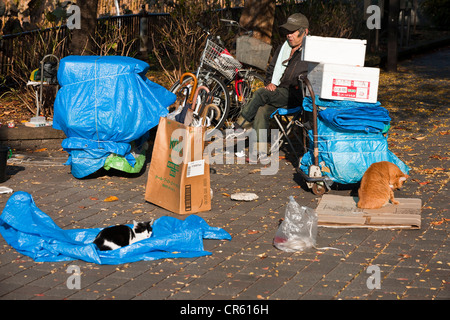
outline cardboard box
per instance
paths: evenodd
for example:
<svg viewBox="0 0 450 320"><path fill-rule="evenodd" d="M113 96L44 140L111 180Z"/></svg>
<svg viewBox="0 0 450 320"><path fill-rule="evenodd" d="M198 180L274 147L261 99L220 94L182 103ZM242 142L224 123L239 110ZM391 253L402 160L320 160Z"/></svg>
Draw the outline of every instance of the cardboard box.
<svg viewBox="0 0 450 320"><path fill-rule="evenodd" d="M422 203L421 199L415 198L395 198L400 202L397 206L389 203L379 209L361 209L357 207L358 198L356 197L325 194L320 201L316 210L318 217L318 225L329 227L344 227L348 228L355 227L378 228L387 229L398 229L402 228L411 229L420 229L421 225L421 209Z"/></svg>
<svg viewBox="0 0 450 320"><path fill-rule="evenodd" d="M359 67L335 64L326 64L308 63L308 78L311 84L315 94L324 99L339 100L348 100L360 102L373 103L377 102L378 87L380 70L377 68ZM307 90L307 95L310 95L309 90Z"/></svg>
<svg viewBox="0 0 450 320"><path fill-rule="evenodd" d="M304 48L302 52L302 56L304 61L319 63L327 63L348 65L357 66L364 66L366 47L367 40L365 40L324 37L314 36L306 36L304 42Z"/></svg>
<svg viewBox="0 0 450 320"><path fill-rule="evenodd" d="M272 48L272 46L256 38L248 36L239 36L236 41L236 58L241 62L258 68L262 70L266 70Z"/></svg>
<svg viewBox="0 0 450 320"><path fill-rule="evenodd" d="M208 158L203 158L205 127L191 127L172 120L162 117L159 123L152 154L146 187L145 200L175 213L182 214L190 214L203 211L211 210L210 175ZM173 156L178 156L183 160L177 159Z"/></svg>

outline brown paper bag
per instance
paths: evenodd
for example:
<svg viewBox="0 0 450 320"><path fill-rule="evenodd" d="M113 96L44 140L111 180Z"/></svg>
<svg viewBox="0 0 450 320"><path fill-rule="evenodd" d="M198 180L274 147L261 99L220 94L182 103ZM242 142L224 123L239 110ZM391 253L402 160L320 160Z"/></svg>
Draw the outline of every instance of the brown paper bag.
<svg viewBox="0 0 450 320"><path fill-rule="evenodd" d="M158 127L152 154L145 195L145 200L178 214L189 214L204 211L211 210L210 181L210 175L208 158L203 158L204 138L205 127L192 127L161 117Z"/></svg>

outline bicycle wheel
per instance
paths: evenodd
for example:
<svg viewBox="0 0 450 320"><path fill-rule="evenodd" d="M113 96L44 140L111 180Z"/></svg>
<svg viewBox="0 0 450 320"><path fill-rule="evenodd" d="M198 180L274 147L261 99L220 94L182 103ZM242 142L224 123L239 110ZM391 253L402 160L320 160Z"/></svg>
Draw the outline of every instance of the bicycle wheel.
<svg viewBox="0 0 450 320"><path fill-rule="evenodd" d="M243 106L250 101L253 96L253 93L260 88L264 87L264 77L254 71L250 71L244 76L243 80L238 89L241 93L241 98L238 97L235 92L235 89L233 89L234 94L234 98L232 100L230 111L228 117L228 121L227 126L237 120ZM229 85L235 86L235 82L233 82Z"/></svg>
<svg viewBox="0 0 450 320"><path fill-rule="evenodd" d="M226 86L220 77L207 72L205 73L200 73L197 79L197 86L205 86L210 90L210 94L214 100L211 102L218 106L221 111L220 118L216 120L212 112L206 116L211 120L211 124L207 129L206 139L210 138L216 131L221 129L226 119L227 119L230 107L230 98ZM193 84L193 78L188 76L184 79L182 84L178 81L174 83L169 90L177 95L177 101L174 106L182 105L186 98L186 94L191 91ZM201 103L204 96L199 95L197 99L197 103ZM189 90L184 90L184 88L188 88Z"/></svg>

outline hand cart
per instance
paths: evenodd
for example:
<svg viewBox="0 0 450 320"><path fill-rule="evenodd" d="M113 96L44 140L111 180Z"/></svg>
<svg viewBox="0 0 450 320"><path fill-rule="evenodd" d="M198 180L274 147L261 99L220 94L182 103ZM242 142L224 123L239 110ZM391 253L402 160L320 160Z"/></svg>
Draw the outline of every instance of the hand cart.
<svg viewBox="0 0 450 320"><path fill-rule="evenodd" d="M299 76L299 80L303 82L308 90L312 99L313 111L312 118L313 116L312 132L313 130L313 149L314 163L309 166L309 174L307 174L300 169L300 166L296 166L296 170L302 177L305 181L307 185L312 191L316 195L323 195L327 191L329 191L332 184L333 184L333 180L327 176L322 176L321 169L319 165L318 131L318 124L317 120L318 112L317 107L315 103L315 95L312 87L310 82L307 77L305 73ZM302 123L296 122L296 123L303 128L303 136L306 137L308 132ZM305 142L304 144L305 152L307 152L307 147Z"/></svg>

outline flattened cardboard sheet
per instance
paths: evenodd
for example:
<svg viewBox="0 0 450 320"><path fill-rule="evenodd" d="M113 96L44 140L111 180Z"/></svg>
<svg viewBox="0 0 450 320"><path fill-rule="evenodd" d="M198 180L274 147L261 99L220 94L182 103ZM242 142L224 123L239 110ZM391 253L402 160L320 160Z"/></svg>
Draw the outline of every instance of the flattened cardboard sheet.
<svg viewBox="0 0 450 320"><path fill-rule="evenodd" d="M363 227L368 228L379 228L394 229L398 228L411 229L420 229L421 225L421 209L422 203L421 199L415 198L395 198L400 202L397 206L390 202L381 208L377 209L361 209L357 207L358 198L356 197L325 194L320 201L316 210L318 217L318 226L334 227L359 228Z"/></svg>

